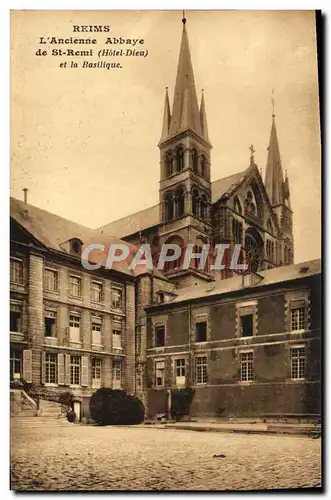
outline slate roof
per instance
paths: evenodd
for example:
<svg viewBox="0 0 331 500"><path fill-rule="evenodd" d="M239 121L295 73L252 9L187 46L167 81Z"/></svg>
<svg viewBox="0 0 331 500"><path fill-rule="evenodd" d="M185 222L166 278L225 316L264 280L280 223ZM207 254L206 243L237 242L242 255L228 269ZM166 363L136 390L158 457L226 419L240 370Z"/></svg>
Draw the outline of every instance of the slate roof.
<svg viewBox="0 0 331 500"><path fill-rule="evenodd" d="M264 278L254 285L245 288L255 290L263 286L269 286L289 281L303 279L313 275L317 275L321 273L321 258L309 261L258 272ZM239 291L244 289L242 276L239 275L232 278L224 279L217 278L215 282L205 283L176 290L176 298L169 303L173 304L198 299L204 297L223 295L234 292ZM308 268L307 272L299 272L303 268Z"/></svg>
<svg viewBox="0 0 331 500"><path fill-rule="evenodd" d="M10 216L14 220L27 231L36 239L47 248L62 252L66 252L64 244L73 238L78 238L82 240L85 247L92 243L97 243L104 244L107 249L110 244L123 244L129 247L129 256L127 260L113 263L113 268L118 271L133 276L147 271L141 266L134 271L129 269L130 262L137 249L137 247L116 237L110 235L103 232L99 229L92 229L61 217L11 197L10 204ZM89 261L97 263L100 262L105 263L107 255L99 251L94 251L89 254ZM154 274L165 279L164 275L159 271L155 269Z"/></svg>
<svg viewBox="0 0 331 500"><path fill-rule="evenodd" d="M158 204L138 212L122 218L105 225L100 228L103 232L119 237L124 237L139 232L139 230L144 230L150 227L160 225L159 210L159 206ZM222 196L235 188L248 173L248 169L229 176L217 180L211 183L212 197L212 203L214 203Z"/></svg>

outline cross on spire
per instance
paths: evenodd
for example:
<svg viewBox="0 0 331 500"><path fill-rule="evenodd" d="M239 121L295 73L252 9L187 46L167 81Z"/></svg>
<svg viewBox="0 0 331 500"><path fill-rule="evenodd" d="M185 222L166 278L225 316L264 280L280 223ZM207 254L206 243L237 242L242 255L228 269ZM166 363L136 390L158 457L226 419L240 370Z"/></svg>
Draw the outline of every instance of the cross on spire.
<svg viewBox="0 0 331 500"><path fill-rule="evenodd" d="M184 26L186 24L185 11L186 10L181 11L183 12L182 22Z"/></svg>
<svg viewBox="0 0 331 500"><path fill-rule="evenodd" d="M255 152L254 146L252 144L249 148L250 152L251 152L250 161L251 164L254 164L255 160L254 154Z"/></svg>

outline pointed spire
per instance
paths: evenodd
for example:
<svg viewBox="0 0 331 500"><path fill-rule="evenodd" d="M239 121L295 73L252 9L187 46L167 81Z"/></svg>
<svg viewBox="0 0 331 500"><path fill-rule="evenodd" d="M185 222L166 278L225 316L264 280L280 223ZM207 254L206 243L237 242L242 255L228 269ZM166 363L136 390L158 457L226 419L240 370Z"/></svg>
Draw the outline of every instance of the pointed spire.
<svg viewBox="0 0 331 500"><path fill-rule="evenodd" d="M169 129L171 117L169 100L168 91L168 87L166 87L165 101L164 106L164 111L163 118L162 131L160 141L161 142L165 141L168 137L169 133Z"/></svg>
<svg viewBox="0 0 331 500"><path fill-rule="evenodd" d="M283 190L283 185L284 181L279 148L275 119L274 110L273 108L272 123L268 152L266 170L265 181L265 185L270 201L272 205L279 205L284 203Z"/></svg>
<svg viewBox="0 0 331 500"><path fill-rule="evenodd" d="M200 119L203 135L204 139L208 142L209 142L208 130L207 123L206 112L205 107L204 94L204 90L202 89L201 103L200 106Z"/></svg>
<svg viewBox="0 0 331 500"><path fill-rule="evenodd" d="M186 20L183 16L183 28L181 44L178 64L173 106L169 132L170 137L188 129L203 137L203 134L200 120L199 109L195 86L194 76L190 53L189 43L186 28Z"/></svg>

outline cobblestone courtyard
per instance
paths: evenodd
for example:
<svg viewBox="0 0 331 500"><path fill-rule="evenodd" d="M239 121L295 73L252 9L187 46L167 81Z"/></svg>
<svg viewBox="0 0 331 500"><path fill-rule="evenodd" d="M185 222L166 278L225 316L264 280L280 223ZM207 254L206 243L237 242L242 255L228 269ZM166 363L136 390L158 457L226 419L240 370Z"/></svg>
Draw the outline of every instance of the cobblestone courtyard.
<svg viewBox="0 0 331 500"><path fill-rule="evenodd" d="M321 439L294 436L230 434L226 433L209 433L167 429L80 426L73 424L60 426L12 428L11 455L12 482L11 487L16 490L230 490L318 487L321 481L320 458ZM214 458L213 454L225 454L223 458Z"/></svg>

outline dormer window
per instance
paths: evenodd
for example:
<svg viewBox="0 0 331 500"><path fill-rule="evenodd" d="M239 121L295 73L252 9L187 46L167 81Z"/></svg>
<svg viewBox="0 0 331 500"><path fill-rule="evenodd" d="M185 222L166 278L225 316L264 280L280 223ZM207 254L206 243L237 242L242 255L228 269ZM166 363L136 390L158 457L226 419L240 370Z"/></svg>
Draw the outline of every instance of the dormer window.
<svg viewBox="0 0 331 500"><path fill-rule="evenodd" d="M71 238L73 239L69 240L69 252L73 254L79 256L81 255L83 242L78 238Z"/></svg>

